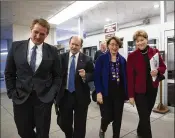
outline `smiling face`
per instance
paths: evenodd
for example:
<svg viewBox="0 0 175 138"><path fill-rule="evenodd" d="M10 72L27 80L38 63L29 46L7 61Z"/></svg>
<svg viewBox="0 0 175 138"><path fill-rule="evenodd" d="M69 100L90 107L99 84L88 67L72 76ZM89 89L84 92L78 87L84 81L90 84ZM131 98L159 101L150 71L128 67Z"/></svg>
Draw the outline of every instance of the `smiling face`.
<svg viewBox="0 0 175 138"><path fill-rule="evenodd" d="M76 36L72 37L69 43L70 50L72 54L76 54L76 53L80 52L81 46L82 48L82 43L81 38L80 38Z"/></svg>
<svg viewBox="0 0 175 138"><path fill-rule="evenodd" d="M144 50L146 48L148 41L147 39L142 36L138 36L135 41L136 43L136 47L141 50Z"/></svg>
<svg viewBox="0 0 175 138"><path fill-rule="evenodd" d="M148 42L148 37L147 33L143 30L139 30L135 32L133 36L133 40L134 40L136 45L136 49L144 50L147 46Z"/></svg>
<svg viewBox="0 0 175 138"><path fill-rule="evenodd" d="M108 46L109 48L110 53L113 54L117 54L117 53L119 49L119 44L117 43L115 39L111 39L111 41L110 41Z"/></svg>
<svg viewBox="0 0 175 138"><path fill-rule="evenodd" d="M37 45L39 45L44 42L44 41L48 34L48 32L47 28L44 27L37 23L37 24L34 25L32 29L31 27L31 37L30 37L33 43Z"/></svg>

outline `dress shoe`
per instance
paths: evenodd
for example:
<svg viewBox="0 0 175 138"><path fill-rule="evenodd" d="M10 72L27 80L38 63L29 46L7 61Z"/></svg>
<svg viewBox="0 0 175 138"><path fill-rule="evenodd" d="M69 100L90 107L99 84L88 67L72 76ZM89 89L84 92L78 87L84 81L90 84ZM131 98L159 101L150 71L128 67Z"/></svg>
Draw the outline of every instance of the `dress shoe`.
<svg viewBox="0 0 175 138"><path fill-rule="evenodd" d="M105 132L100 131L99 134L99 138L105 138Z"/></svg>

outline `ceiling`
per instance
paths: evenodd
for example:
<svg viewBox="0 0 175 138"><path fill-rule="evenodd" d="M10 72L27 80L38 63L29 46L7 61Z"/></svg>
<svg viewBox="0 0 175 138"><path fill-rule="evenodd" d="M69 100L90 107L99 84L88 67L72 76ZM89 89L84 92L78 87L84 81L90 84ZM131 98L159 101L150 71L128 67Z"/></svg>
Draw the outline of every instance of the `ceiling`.
<svg viewBox="0 0 175 138"><path fill-rule="evenodd" d="M1 26L7 26L12 24L29 25L30 25L33 19L38 18L43 18L47 19L51 17L65 8L75 1L35 1L30 0L30 1L25 0L21 0L19 1L1 1Z"/></svg>
<svg viewBox="0 0 175 138"><path fill-rule="evenodd" d="M80 15L83 17L84 21L84 30L86 33L102 29L105 24L109 24L104 20L107 18L111 19L111 22L117 22L119 25L122 24L137 20L146 18L147 17L151 17L156 16L160 14L160 9L154 9L154 4L157 3L159 4L159 1L107 1L103 3L102 3L82 14ZM12 29L11 25L14 24L25 25L29 26L34 18L38 18L42 17L43 18L48 19L68 6L74 2L75 1L37 1L31 0L29 1L25 0L21 0L19 1L1 1L1 34L3 30L4 31L8 34L10 33L7 32L12 30ZM56 26L58 36L65 36L69 34L75 34L76 31L77 33L78 23L78 17L75 17L63 23L58 26ZM173 12L174 10L174 1L167 1L167 12ZM52 25L53 28L56 25Z"/></svg>
<svg viewBox="0 0 175 138"><path fill-rule="evenodd" d="M159 1L107 1L98 5L94 8L82 14L84 22L84 31L88 33L94 31L101 29L103 29L104 25L109 23L104 20L107 18L111 19L111 22L116 22L119 24L118 25L130 22L139 20L144 19L147 17L152 17L160 15L160 10L159 8L157 9L154 8L154 4L159 4ZM66 22L65 22L58 26L59 29L64 29L64 28L68 29L68 30L77 28L78 22L78 17L74 17L76 18L71 19ZM173 12L174 10L174 1L167 1L167 13Z"/></svg>
<svg viewBox="0 0 175 138"><path fill-rule="evenodd" d="M15 1L0 1L1 11L0 21L1 31L1 38L11 37L11 35L6 35L8 34L12 34L12 24L24 25L29 26L33 20L33 19L38 18L42 18L47 19L51 17L65 8L74 2L75 1L46 1L48 0L43 1L39 1L29 0L31 1L25 0ZM54 27L54 25L53 25L50 27Z"/></svg>

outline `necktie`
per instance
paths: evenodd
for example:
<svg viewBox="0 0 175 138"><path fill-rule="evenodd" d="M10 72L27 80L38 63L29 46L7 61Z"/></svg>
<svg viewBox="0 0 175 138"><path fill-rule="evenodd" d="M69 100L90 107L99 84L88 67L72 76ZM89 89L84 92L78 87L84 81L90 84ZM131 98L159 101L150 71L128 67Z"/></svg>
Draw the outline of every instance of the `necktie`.
<svg viewBox="0 0 175 138"><path fill-rule="evenodd" d="M73 54L72 59L69 71L69 75L68 86L68 90L72 93L74 90L75 92L75 54L74 56Z"/></svg>
<svg viewBox="0 0 175 138"><path fill-rule="evenodd" d="M37 46L35 45L32 49L32 53L30 63L31 69L32 67L33 72L35 72L35 68L36 60L36 52Z"/></svg>

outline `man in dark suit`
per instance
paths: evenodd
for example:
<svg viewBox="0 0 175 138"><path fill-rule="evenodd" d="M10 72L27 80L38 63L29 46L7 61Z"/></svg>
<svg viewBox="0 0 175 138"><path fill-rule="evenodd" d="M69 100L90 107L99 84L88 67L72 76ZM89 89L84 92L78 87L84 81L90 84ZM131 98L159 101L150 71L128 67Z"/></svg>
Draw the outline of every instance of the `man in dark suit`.
<svg viewBox="0 0 175 138"><path fill-rule="evenodd" d="M82 48L83 41L82 39L76 36L72 36L69 42L70 48L70 52L65 53L61 55L59 55L61 59L63 72L64 75L62 83L61 89L58 94L57 99L56 101L59 108L60 114L58 117L60 117L61 122L59 124L61 129L64 131L66 138L83 138L85 137L86 129L86 125L88 106L90 103L90 89L88 85L88 82L93 81L93 76L94 68L92 59L84 54L80 52L81 46ZM72 126L73 124L73 119L74 121L74 130Z"/></svg>
<svg viewBox="0 0 175 138"><path fill-rule="evenodd" d="M98 50L95 54L94 59L94 63L95 63L98 57L106 53L107 52L107 48L105 40L104 42L103 40L100 44L100 50Z"/></svg>
<svg viewBox="0 0 175 138"><path fill-rule="evenodd" d="M51 109L53 101L60 86L61 80L60 66L60 62L58 57L56 48L44 42L45 39L49 33L50 27L49 23L43 19L35 19L31 26L31 35L29 40L17 41L12 43L12 46L8 54L6 66L5 71L5 78L7 90L7 94L10 99L12 99L13 103L14 114L14 118L19 135L23 138L49 138L50 123L51 117ZM33 130L36 126L36 132Z"/></svg>

